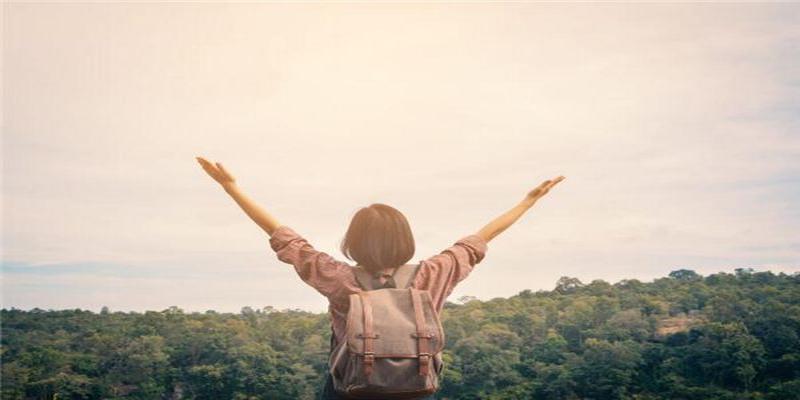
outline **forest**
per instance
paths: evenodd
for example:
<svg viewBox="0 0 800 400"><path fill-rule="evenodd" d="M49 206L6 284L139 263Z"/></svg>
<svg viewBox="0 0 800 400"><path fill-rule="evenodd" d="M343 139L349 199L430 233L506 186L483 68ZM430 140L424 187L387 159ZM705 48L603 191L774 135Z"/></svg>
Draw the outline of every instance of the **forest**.
<svg viewBox="0 0 800 400"><path fill-rule="evenodd" d="M611 283L600 280L585 283L576 278L562 277L551 291L523 291L511 297L483 301L468 296L446 304L442 317L446 332L445 371L438 399L688 399L752 399L781 400L800 399L800 274L759 272L746 268L704 276L684 268L647 283L632 279ZM159 311L115 312L105 307L98 313L86 310L2 309L2 399L313 399L320 390L329 348L330 328L327 313L243 307L239 313L187 312L175 306Z"/></svg>

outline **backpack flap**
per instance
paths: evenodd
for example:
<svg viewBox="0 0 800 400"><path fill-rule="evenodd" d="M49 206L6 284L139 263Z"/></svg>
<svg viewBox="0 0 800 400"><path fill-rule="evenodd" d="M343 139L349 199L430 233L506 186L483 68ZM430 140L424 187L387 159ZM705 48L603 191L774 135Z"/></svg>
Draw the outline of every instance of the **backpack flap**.
<svg viewBox="0 0 800 400"><path fill-rule="evenodd" d="M419 321L425 326L420 327L421 336L429 336L423 341L427 347L425 353L435 354L442 351L444 346L444 332L438 316L434 311L432 301L428 292L415 289L384 289L350 294L350 308L346 327L349 352L364 355L366 345L371 345L375 357L409 357L416 358L418 353L418 332L416 315L420 315ZM419 297L419 307L417 311L412 300L413 292ZM365 339L365 332L374 337ZM365 327L366 322L372 327Z"/></svg>

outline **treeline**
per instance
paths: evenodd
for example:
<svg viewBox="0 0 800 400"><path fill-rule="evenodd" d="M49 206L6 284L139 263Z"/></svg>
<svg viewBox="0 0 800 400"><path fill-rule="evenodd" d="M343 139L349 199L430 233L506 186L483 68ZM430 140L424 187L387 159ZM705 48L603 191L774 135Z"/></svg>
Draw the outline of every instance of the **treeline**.
<svg viewBox="0 0 800 400"><path fill-rule="evenodd" d="M443 316L447 339L446 364L441 399L733 399L800 400L800 275L738 269L733 273L721 273L703 277L690 270L679 270L652 282L626 280L611 284L599 279L587 284L570 277L561 278L553 291L524 291L508 299L499 298L484 302L468 298L446 305ZM291 310L243 308L240 313L188 313L174 306L165 310L139 313L75 310L2 310L2 399L314 399L320 388L329 348L330 329L327 315Z"/></svg>

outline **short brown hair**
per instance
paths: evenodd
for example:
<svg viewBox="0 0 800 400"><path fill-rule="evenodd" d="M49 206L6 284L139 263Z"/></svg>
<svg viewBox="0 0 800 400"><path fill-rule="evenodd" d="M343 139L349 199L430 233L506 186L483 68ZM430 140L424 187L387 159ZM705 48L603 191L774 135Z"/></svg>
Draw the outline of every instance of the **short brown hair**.
<svg viewBox="0 0 800 400"><path fill-rule="evenodd" d="M340 245L341 251L348 259L353 260L371 272L375 272L403 265L411 259L415 251L415 242L406 217L398 210L388 205L380 203L374 203L367 207L363 207L355 213L345 236Z"/></svg>

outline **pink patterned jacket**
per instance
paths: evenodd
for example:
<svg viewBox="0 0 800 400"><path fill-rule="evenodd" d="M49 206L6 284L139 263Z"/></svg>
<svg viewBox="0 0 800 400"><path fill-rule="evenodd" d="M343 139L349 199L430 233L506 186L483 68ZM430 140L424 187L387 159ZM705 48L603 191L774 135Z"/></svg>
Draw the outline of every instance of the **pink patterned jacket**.
<svg viewBox="0 0 800 400"><path fill-rule="evenodd" d="M280 225L273 233L269 240L271 246L280 261L293 265L300 278L315 289L329 300L329 310L334 338L338 344L343 340L347 313L349 305L349 295L363 291L357 282L350 264L335 259L326 253L316 250L301 236L287 225ZM458 283L467 277L472 270L485 256L488 246L486 240L475 233L461 238L442 252L427 259L419 261L420 267L412 285L415 289L428 290L437 312L441 312L446 299Z"/></svg>

